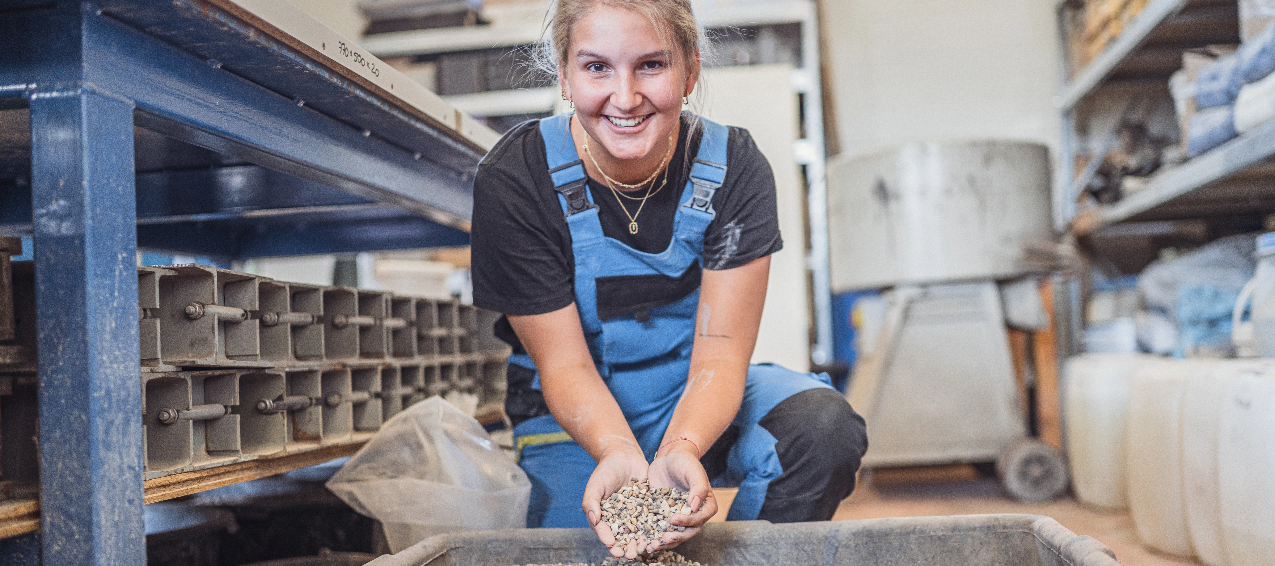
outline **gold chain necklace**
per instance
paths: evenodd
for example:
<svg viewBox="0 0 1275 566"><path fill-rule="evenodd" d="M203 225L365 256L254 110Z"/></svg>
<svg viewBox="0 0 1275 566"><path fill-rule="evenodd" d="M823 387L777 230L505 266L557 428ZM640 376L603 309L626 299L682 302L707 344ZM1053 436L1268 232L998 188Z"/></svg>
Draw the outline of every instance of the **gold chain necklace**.
<svg viewBox="0 0 1275 566"><path fill-rule="evenodd" d="M676 128L670 131L666 153L660 164L648 178L636 184L628 184L617 181L606 173L597 162L589 147L589 141L590 137L586 131L583 143L583 149L590 159L595 168L612 187L618 186L626 190L636 190L653 182L657 175L664 170L672 154L674 145L673 140L679 126L674 126ZM633 197L628 197L634 200L638 200Z"/></svg>
<svg viewBox="0 0 1275 566"><path fill-rule="evenodd" d="M667 175L660 184L658 188L649 188L646 195L640 199L639 207L634 213L630 214L622 201L619 197L621 193L615 187L608 184L625 214L630 218L629 232L634 235L638 233L639 227L636 219L643 209L646 202L650 197L661 189L667 182Z"/></svg>
<svg viewBox="0 0 1275 566"><path fill-rule="evenodd" d="M652 175L640 183L633 185L624 184L616 181L604 172L596 161L588 147L589 136L586 131L583 147L586 153L595 167L602 176L626 215L630 220L629 230L630 234L636 235L640 229L636 219L640 214L647 200L653 195L659 192L667 183L667 170L665 166L672 155L673 143L673 137L677 130L670 131L669 142L669 147L659 166ZM629 213L621 198L622 192L616 189L616 184L633 189L637 189L648 183L652 183L648 188L647 193L640 199L626 195L622 195L632 200L640 200L638 209L633 213ZM655 178L661 171L665 172L664 178L657 188L653 183Z"/></svg>

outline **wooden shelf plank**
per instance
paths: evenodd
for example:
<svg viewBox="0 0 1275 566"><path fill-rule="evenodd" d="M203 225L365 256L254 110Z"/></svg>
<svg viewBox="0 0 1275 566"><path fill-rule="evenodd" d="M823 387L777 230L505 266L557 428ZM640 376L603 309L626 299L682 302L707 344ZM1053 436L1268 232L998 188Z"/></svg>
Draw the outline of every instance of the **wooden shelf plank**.
<svg viewBox="0 0 1275 566"><path fill-rule="evenodd" d="M327 447L311 451L278 457L263 458L209 469L172 475L145 481L145 504L153 503L281 473L318 464L353 454L359 450L365 442Z"/></svg>
<svg viewBox="0 0 1275 566"><path fill-rule="evenodd" d="M40 525L38 500L32 499L20 499L18 500L0 502L0 540L9 538L33 532L39 530Z"/></svg>
<svg viewBox="0 0 1275 566"><path fill-rule="evenodd" d="M146 504L154 503L310 466L354 454L364 445L365 441L355 443L322 448L311 451L277 457L270 457L192 472L152 479L144 482ZM40 527L39 502L33 499L0 502L0 540L38 531Z"/></svg>

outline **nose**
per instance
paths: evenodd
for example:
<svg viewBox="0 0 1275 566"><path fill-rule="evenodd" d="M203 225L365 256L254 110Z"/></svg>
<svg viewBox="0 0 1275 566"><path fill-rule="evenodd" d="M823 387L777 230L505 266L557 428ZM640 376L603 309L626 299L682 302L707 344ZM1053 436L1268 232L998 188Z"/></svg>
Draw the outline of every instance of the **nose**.
<svg viewBox="0 0 1275 566"><path fill-rule="evenodd" d="M616 87L611 98L611 103L619 110L626 111L635 109L642 104L642 96L639 92L638 83L637 79L633 73L618 73L618 77Z"/></svg>

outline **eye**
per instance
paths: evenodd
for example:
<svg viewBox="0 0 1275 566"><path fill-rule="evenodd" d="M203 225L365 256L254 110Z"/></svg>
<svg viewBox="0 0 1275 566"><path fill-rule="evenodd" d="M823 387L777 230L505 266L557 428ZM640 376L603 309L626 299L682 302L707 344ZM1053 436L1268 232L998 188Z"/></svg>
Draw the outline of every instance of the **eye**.
<svg viewBox="0 0 1275 566"><path fill-rule="evenodd" d="M585 69L590 72L595 73L602 73L607 71L607 67L603 63L597 62L593 62L585 65Z"/></svg>
<svg viewBox="0 0 1275 566"><path fill-rule="evenodd" d="M646 71L651 71L663 69L665 67L665 63L660 60L649 60L644 62L643 61L641 68Z"/></svg>

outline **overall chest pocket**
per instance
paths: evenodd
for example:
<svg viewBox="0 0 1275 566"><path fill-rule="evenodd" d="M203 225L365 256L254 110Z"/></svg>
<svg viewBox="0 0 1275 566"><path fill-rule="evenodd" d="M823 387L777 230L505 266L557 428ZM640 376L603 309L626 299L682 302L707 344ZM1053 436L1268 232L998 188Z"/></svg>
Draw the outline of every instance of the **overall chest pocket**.
<svg viewBox="0 0 1275 566"><path fill-rule="evenodd" d="M601 321L605 362L614 365L642 364L680 356L692 341L702 273L701 267L696 260L679 277L670 277L658 274L601 277L596 279L597 318Z"/></svg>

